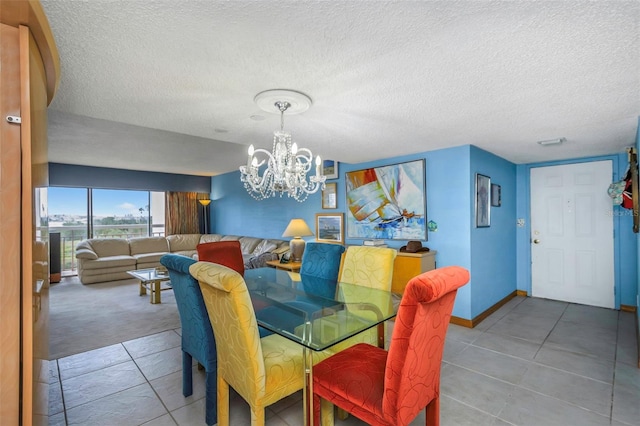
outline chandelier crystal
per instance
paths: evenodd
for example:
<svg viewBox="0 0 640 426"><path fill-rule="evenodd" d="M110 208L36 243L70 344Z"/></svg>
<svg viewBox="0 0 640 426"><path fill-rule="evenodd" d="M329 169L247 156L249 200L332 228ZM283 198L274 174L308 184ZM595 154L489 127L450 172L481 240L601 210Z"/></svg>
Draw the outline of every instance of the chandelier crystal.
<svg viewBox="0 0 640 426"><path fill-rule="evenodd" d="M322 159L317 155L314 163L311 151L305 148L298 148L297 143L292 143L291 134L284 131L284 114L292 105L288 100L278 100L273 103L281 115L281 123L280 130L274 132L272 152L260 148L256 149L251 145L248 150L247 164L239 167L241 174L241 181L248 192L254 199L261 200L285 194L300 202L305 201L308 195L325 188L326 177L322 173ZM306 177L315 163L315 175ZM261 169L266 163L266 168Z"/></svg>

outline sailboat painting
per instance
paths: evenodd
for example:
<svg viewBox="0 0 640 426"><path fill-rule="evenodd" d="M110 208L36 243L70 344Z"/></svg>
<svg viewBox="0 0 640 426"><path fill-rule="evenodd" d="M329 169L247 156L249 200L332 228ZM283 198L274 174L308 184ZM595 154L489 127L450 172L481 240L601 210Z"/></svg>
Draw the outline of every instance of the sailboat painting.
<svg viewBox="0 0 640 426"><path fill-rule="evenodd" d="M347 238L365 239L414 240L427 240L426 223L426 206L425 163L424 159L409 162L348 172L345 174L347 203L348 207L346 219Z"/></svg>

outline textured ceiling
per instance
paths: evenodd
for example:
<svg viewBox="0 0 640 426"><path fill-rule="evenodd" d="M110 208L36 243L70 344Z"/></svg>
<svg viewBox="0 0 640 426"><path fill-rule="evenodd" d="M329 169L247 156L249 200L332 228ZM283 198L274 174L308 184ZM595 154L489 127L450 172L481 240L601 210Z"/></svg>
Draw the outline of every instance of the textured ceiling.
<svg viewBox="0 0 640 426"><path fill-rule="evenodd" d="M49 157L52 162L203 175L214 175L234 170L245 161L248 144L271 149L272 132L279 127L279 116L261 111L253 101L255 94L268 89L292 89L306 93L314 103L304 114L285 117L285 126L299 146L336 161L355 163L470 143L518 164L617 153L634 143L640 109L640 1L621 1L185 1L41 0L53 31L60 54L62 74L59 90L50 108ZM564 137L568 140L560 146L539 146L536 141Z"/></svg>

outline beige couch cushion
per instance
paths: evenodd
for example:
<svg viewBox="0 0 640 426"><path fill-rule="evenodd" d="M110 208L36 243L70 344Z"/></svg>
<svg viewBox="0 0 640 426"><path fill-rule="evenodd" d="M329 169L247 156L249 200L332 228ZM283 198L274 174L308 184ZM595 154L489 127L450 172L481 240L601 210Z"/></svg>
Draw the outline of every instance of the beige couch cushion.
<svg viewBox="0 0 640 426"><path fill-rule="evenodd" d="M138 266L142 264L153 263L159 263L161 257L168 253L164 252L160 252L158 253L141 253L133 256L136 260ZM139 266L138 269L140 269Z"/></svg>
<svg viewBox="0 0 640 426"><path fill-rule="evenodd" d="M117 267L128 267L132 270L136 269L136 260L134 257L127 255L123 255L119 256L109 256L101 257L95 260L89 260L83 261L82 266L83 270L101 269Z"/></svg>
<svg viewBox="0 0 640 426"><path fill-rule="evenodd" d="M263 240L262 238L248 237L244 237L244 236L239 238L239 239L241 246L241 250L243 254L252 254L255 249Z"/></svg>
<svg viewBox="0 0 640 426"><path fill-rule="evenodd" d="M258 256L266 252L274 251L277 247L277 243L276 243L271 240L269 240L265 239L265 240L260 241L251 253L254 256Z"/></svg>
<svg viewBox="0 0 640 426"><path fill-rule="evenodd" d="M178 234L172 235L166 237L168 242L171 253L182 251L188 251L195 250L200 241L201 234Z"/></svg>
<svg viewBox="0 0 640 426"><path fill-rule="evenodd" d="M135 257L135 256L140 254L157 253L165 253L169 252L169 245L165 237L142 237L138 238L133 238L129 240L130 254Z"/></svg>
<svg viewBox="0 0 640 426"><path fill-rule="evenodd" d="M115 256L130 256L129 247L129 243L127 239L113 238L97 238L88 240L91 247L98 257L99 258Z"/></svg>
<svg viewBox="0 0 640 426"><path fill-rule="evenodd" d="M222 235L220 234L203 234L200 238L200 243L203 244L203 243L216 242L221 241Z"/></svg>

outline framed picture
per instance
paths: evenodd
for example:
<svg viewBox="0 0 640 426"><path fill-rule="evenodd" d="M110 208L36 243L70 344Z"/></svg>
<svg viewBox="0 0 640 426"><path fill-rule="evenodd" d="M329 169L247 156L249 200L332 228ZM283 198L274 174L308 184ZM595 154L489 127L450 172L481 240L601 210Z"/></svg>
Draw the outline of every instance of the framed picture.
<svg viewBox="0 0 640 426"><path fill-rule="evenodd" d="M346 218L347 238L427 241L426 191L425 159L354 171L345 173L347 209Z"/></svg>
<svg viewBox="0 0 640 426"><path fill-rule="evenodd" d="M344 239L343 222L344 214L340 213L318 213L316 216L316 240L321 242L344 243Z"/></svg>
<svg viewBox="0 0 640 426"><path fill-rule="evenodd" d="M500 207L501 205L501 186L496 184L491 184L491 206Z"/></svg>
<svg viewBox="0 0 640 426"><path fill-rule="evenodd" d="M490 177L476 173L476 186L475 203L476 227L490 227L490 192L491 188Z"/></svg>
<svg viewBox="0 0 640 426"><path fill-rule="evenodd" d="M327 183L325 188L322 192L322 209L337 209L337 183Z"/></svg>
<svg viewBox="0 0 640 426"><path fill-rule="evenodd" d="M323 168L322 173L326 176L327 180L336 179L338 178L338 162L333 160L323 160Z"/></svg>

